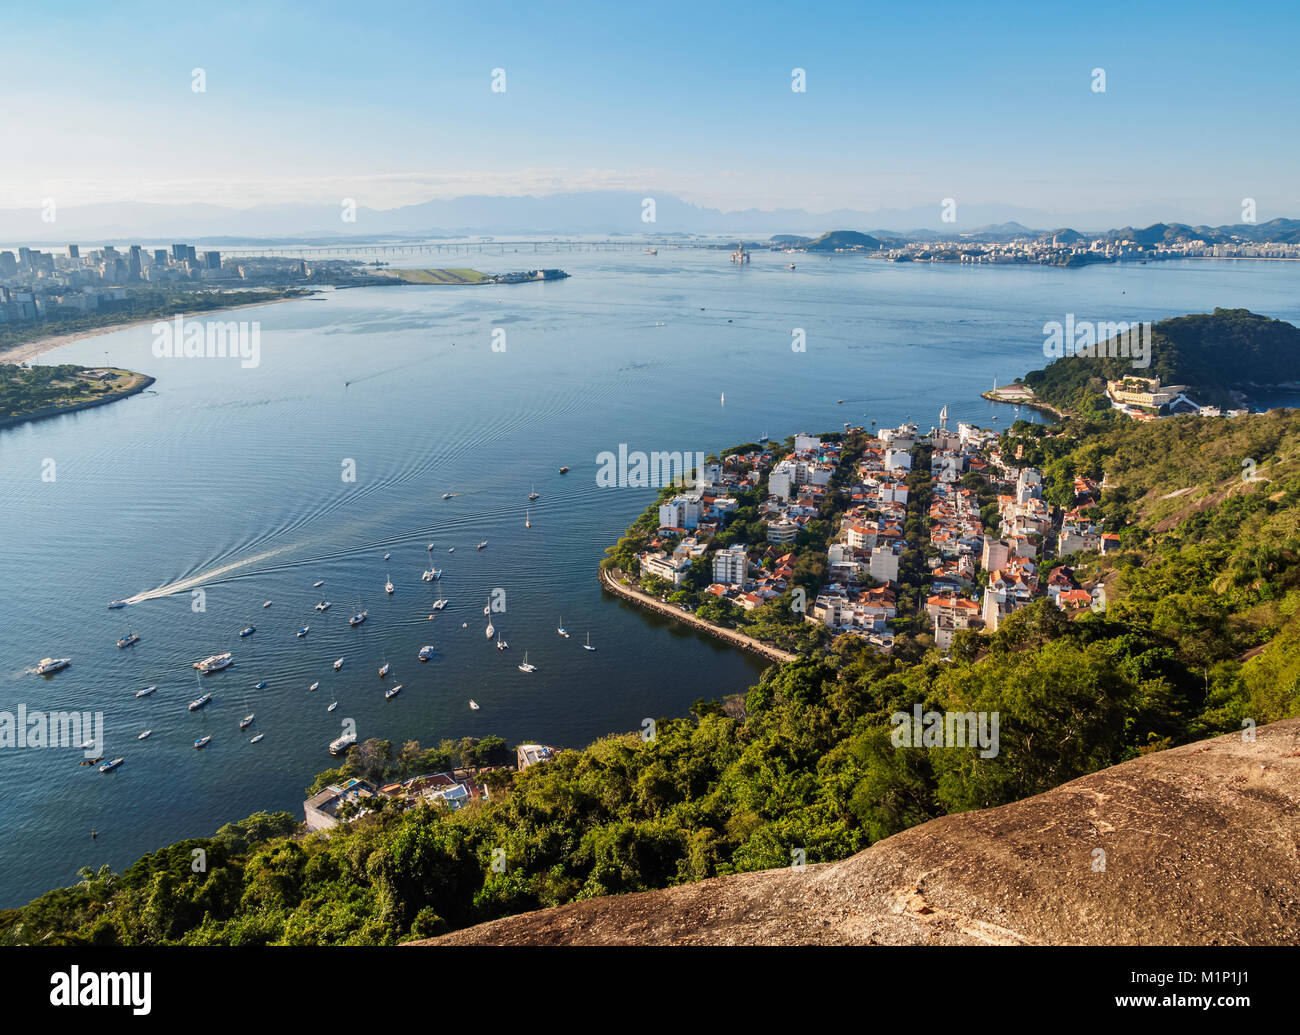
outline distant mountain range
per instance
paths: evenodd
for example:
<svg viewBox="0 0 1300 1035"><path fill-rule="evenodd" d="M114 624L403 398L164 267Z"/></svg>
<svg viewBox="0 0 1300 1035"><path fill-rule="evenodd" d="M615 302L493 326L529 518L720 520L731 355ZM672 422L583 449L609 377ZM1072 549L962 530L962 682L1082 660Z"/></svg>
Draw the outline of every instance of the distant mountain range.
<svg viewBox="0 0 1300 1035"><path fill-rule="evenodd" d="M206 204L167 205L132 202L58 207L57 222L43 222L41 209L0 209L0 241L13 245L93 244L134 241L274 245L294 242L477 235L606 236L736 235L766 240L777 234L813 240L829 227L866 235L880 242L949 238L959 235L993 242L1023 236L1083 236L1076 227L1095 228L1088 232L1149 243L1193 239L1300 242L1300 221L1279 218L1266 223L1208 227L1189 222L1159 222L1141 229L1141 212L1052 213L999 204L962 206L958 223L942 224L939 206L863 211L844 209L816 214L799 209L721 211L692 204L672 195L629 191L594 191L536 196L468 196L383 210L357 207L354 221L343 221L344 205L284 204L237 208ZM653 221L643 221L645 198L654 198Z"/></svg>

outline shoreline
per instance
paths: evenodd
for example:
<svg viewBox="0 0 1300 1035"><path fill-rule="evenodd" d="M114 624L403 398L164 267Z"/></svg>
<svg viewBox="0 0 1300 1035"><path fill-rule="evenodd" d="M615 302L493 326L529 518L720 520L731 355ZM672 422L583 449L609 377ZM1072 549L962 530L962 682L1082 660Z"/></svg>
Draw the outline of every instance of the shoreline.
<svg viewBox="0 0 1300 1035"><path fill-rule="evenodd" d="M798 660L801 656L769 645L737 631L710 623L673 605L667 604L640 590L621 584L607 571L602 569L597 573L602 587L628 601L673 618L702 631L727 641L732 645L764 657L776 663L788 663Z"/></svg>
<svg viewBox="0 0 1300 1035"><path fill-rule="evenodd" d="M148 375L139 375L142 379L131 387L109 395L65 406L48 407L26 414L0 418L0 429L6 429L24 424L109 404L141 393L154 384L157 379Z"/></svg>
<svg viewBox="0 0 1300 1035"><path fill-rule="evenodd" d="M1038 400L1031 388L1022 384L1013 384L982 392L981 398L998 403L1026 407L1050 414L1063 422L1069 415L1046 403Z"/></svg>
<svg viewBox="0 0 1300 1035"><path fill-rule="evenodd" d="M59 334L15 345L0 349L0 363L20 364L28 362L56 349L101 335L133 327L162 322L162 317L152 317ZM249 308L302 300L313 295L305 295L242 303L220 308L201 310L198 315L204 316Z"/></svg>

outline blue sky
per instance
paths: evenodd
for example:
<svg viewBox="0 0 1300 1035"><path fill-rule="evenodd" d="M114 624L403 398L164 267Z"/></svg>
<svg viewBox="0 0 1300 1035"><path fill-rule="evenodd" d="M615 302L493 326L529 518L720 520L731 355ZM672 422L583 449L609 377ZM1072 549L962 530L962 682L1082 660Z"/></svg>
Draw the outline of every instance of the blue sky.
<svg viewBox="0 0 1300 1035"><path fill-rule="evenodd" d="M1191 208L1217 221L1236 221L1242 197L1256 197L1260 219L1299 214L1300 4L1263 2L1244 8L1221 3L1069 4L823 3L499 4L337 3L105 4L69 0L51 11L34 4L8 14L0 52L5 101L0 148L0 207L28 207L51 195L70 205L92 201L333 202L346 195L377 208L468 193L518 194L607 187L666 191L715 208L904 208L954 197L961 203L1011 203L1047 209L1150 207L1153 218ZM506 93L490 91L492 68L506 69ZM795 67L807 69L807 93L789 89ZM206 70L206 93L190 89L194 67ZM1094 67L1106 69L1106 93L1091 90Z"/></svg>

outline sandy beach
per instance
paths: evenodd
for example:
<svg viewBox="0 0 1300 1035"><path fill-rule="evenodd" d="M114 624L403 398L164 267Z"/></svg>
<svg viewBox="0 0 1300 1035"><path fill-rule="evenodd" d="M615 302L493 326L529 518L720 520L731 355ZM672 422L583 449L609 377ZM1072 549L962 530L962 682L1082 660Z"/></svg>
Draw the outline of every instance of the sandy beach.
<svg viewBox="0 0 1300 1035"><path fill-rule="evenodd" d="M0 348L0 363L25 363L55 349L87 339L137 326L154 324L163 319L169 320L175 317L153 317L42 338L5 348ZM296 301L310 296L305 295L292 298L282 298L241 304L217 309L203 310L193 314L184 314L188 317L200 318L240 309L277 304L281 302Z"/></svg>

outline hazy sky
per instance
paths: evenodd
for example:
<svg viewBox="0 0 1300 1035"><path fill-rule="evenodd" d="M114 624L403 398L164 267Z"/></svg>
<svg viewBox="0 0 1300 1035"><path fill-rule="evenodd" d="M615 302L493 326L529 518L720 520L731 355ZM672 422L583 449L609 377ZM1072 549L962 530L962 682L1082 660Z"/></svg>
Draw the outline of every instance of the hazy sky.
<svg viewBox="0 0 1300 1035"><path fill-rule="evenodd" d="M337 203L344 196L378 208L470 193L517 194L606 187L663 191L718 208L903 208L953 197L964 203L1002 202L1046 209L1193 208L1218 221L1237 221L1243 196L1257 198L1260 219L1300 214L1300 3L848 3L454 3L116 3L64 0L60 4L9 4L0 45L4 100L0 138L0 207L33 207L52 196L63 206L115 200L249 204L292 201ZM806 93L791 91L794 68L806 69ZM1092 69L1105 68L1106 92L1094 93ZM491 91L494 68L505 69L505 93ZM206 93L191 90L194 68L205 70Z"/></svg>

